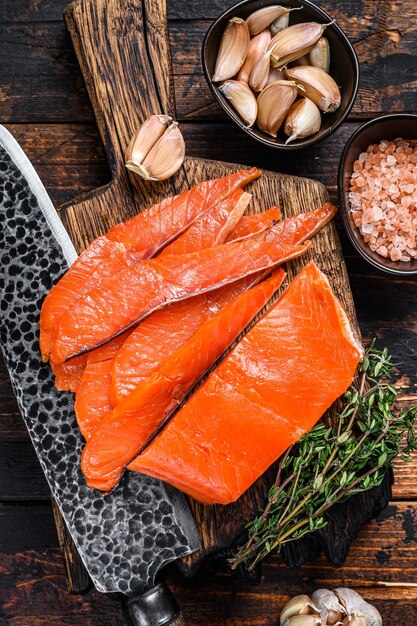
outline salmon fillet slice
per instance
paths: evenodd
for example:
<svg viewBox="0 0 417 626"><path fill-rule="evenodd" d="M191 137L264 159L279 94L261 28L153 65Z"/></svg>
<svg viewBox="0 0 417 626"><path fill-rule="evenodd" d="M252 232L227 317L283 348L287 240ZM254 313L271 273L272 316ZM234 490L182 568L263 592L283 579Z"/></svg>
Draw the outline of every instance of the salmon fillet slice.
<svg viewBox="0 0 417 626"><path fill-rule="evenodd" d="M107 491L112 489L117 483L126 465L132 460L158 428L212 364L265 305L282 283L285 272L280 268L270 278L246 292L220 310L211 318L205 322L189 340L160 363L157 370L148 378L143 380L130 395L125 398L113 411L111 415L104 418L101 424L95 431L84 449L82 457L82 470L86 476L88 486Z"/></svg>
<svg viewBox="0 0 417 626"><path fill-rule="evenodd" d="M287 448L311 428L331 405L350 385L363 352L352 332L345 312L333 293L327 279L314 263L309 263L269 311L249 332L175 416L153 443L130 464L129 468L162 479L200 501L209 504L227 504L238 499L249 487Z"/></svg>
<svg viewBox="0 0 417 626"><path fill-rule="evenodd" d="M294 217L271 226L268 230L242 240L183 255L167 255L125 268L79 299L62 317L57 326L51 352L53 361L58 364L95 348L136 324L153 311L170 303L188 298L220 287L252 273L278 265L303 253L311 243L300 246L291 243L295 238L298 225L305 222ZM325 214L324 222L316 217L315 212L306 215L317 221L317 229L333 216L333 208L320 210Z"/></svg>
<svg viewBox="0 0 417 626"><path fill-rule="evenodd" d="M127 221L112 228L106 235L95 240L78 258L56 285L51 289L43 302L40 319L40 347L43 361L48 361L52 339L57 322L68 308L81 297L108 277L117 273L122 267L130 262L152 257L165 245L180 234L203 213L238 189L259 177L262 173L256 167L238 172L225 177L200 183L188 191L174 197L167 198L149 208Z"/></svg>
<svg viewBox="0 0 417 626"><path fill-rule="evenodd" d="M250 215L244 215L226 239L226 242L238 240L262 231L270 227L274 221L279 221L281 218L281 210L277 207L271 207L271 208L261 213Z"/></svg>
<svg viewBox="0 0 417 626"><path fill-rule="evenodd" d="M160 361L193 334L202 322L212 315L222 306L250 286L253 278L243 279L244 284L233 287L218 295L205 294L197 297L197 302L192 302L190 308L189 301L180 302L150 315L133 333L133 339L127 339L132 333L128 331L101 347L88 353L88 366L84 373L81 372L75 407L76 418L80 429L87 441L94 430L101 422L106 412L110 412L119 401L111 402L112 367L114 359L123 345L128 344L130 351L129 370L132 375L129 380L130 387L126 386L120 400L137 385L144 376L150 375ZM181 252L197 250L223 241L241 217L250 201L251 195L238 188L228 198L217 204L194 222L185 233L167 247L161 254L171 251ZM70 367L73 361L78 361L84 357L78 357L58 367ZM152 354L153 368L149 368ZM144 360L144 353L148 355L148 360ZM112 361L104 366L103 361ZM133 365L137 366L132 370Z"/></svg>

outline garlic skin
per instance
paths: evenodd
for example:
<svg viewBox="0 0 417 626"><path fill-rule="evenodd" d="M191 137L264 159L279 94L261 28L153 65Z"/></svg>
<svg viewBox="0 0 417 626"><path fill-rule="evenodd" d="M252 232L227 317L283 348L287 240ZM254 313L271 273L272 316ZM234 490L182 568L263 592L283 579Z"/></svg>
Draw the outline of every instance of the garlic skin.
<svg viewBox="0 0 417 626"><path fill-rule="evenodd" d="M267 83L269 75L270 69L270 61L272 50L267 50L257 62L254 66L251 72L249 79L249 85L253 91L258 92L262 91L265 87Z"/></svg>
<svg viewBox="0 0 417 626"><path fill-rule="evenodd" d="M352 589L348 588L338 588L334 590L342 605L344 606L347 616L345 623L349 626L382 626L382 618L378 610L364 599L361 595Z"/></svg>
<svg viewBox="0 0 417 626"><path fill-rule="evenodd" d="M143 123L132 137L125 153L125 163L141 163L155 143L164 133L173 120L169 115L152 115Z"/></svg>
<svg viewBox="0 0 417 626"><path fill-rule="evenodd" d="M126 163L125 161L126 168L138 174L144 179L152 181L164 180L176 173L183 163L185 155L185 143L177 122L173 122L158 136L159 129L157 125L148 124L149 119L139 129L130 143L125 155ZM167 116L152 116L155 117L169 117ZM155 133L150 132L153 128Z"/></svg>
<svg viewBox="0 0 417 626"><path fill-rule="evenodd" d="M283 624L283 626L321 626L321 618L317 615L295 615L297 616L292 616L287 619Z"/></svg>
<svg viewBox="0 0 417 626"><path fill-rule="evenodd" d="M284 606L281 612L280 617L280 626L283 626L286 621L291 617L298 615L305 615L314 612L318 613L319 612L317 608L313 603L309 596L302 594L303 595L298 595L290 599Z"/></svg>
<svg viewBox="0 0 417 626"><path fill-rule="evenodd" d="M297 97L298 91L296 84L290 81L282 80L271 83L265 88L258 97L258 108L257 125L259 129L275 137L276 137L279 129L284 121L289 109Z"/></svg>
<svg viewBox="0 0 417 626"><path fill-rule="evenodd" d="M289 23L290 13L288 10L288 12L277 18L270 26L270 31L272 35L273 36L274 36L283 30L288 27Z"/></svg>
<svg viewBox="0 0 417 626"><path fill-rule="evenodd" d="M282 67L290 62L307 54L320 38L326 27L326 25L313 22L306 22L304 23L296 24L284 29L272 38L268 48L272 49L271 62L273 67Z"/></svg>
<svg viewBox="0 0 417 626"><path fill-rule="evenodd" d="M286 69L286 75L289 80L295 81L298 85L302 87L304 95L314 102L323 112L334 112L340 106L341 96L339 88L333 78L319 67L310 66L302 66Z"/></svg>
<svg viewBox="0 0 417 626"><path fill-rule="evenodd" d="M312 600L318 608L320 614L322 626L333 626L338 623L340 623L343 617L346 613L345 609L340 602L338 596L333 591L326 589L319 589L314 592L311 597Z"/></svg>
<svg viewBox="0 0 417 626"><path fill-rule="evenodd" d="M236 77L236 80L248 83L252 69L265 52L271 39L271 35L268 29L265 29L250 40L249 49L243 64Z"/></svg>
<svg viewBox="0 0 417 626"><path fill-rule="evenodd" d="M232 80L227 80L219 88L219 90L230 102L233 107L245 123L247 127L251 127L255 123L257 115L257 102L253 93L245 82Z"/></svg>
<svg viewBox="0 0 417 626"><path fill-rule="evenodd" d="M248 52L250 41L250 37L247 23L242 19L234 16L229 22L223 34L219 48L214 73L212 78L213 82L218 82L226 80L235 76L243 64Z"/></svg>
<svg viewBox="0 0 417 626"><path fill-rule="evenodd" d="M284 131L288 138L285 145L296 139L304 139L318 132L321 126L321 114L319 109L312 101L307 98L303 98L294 103L288 112L285 122Z"/></svg>
<svg viewBox="0 0 417 626"><path fill-rule="evenodd" d="M289 13L289 8L278 5L268 5L252 13L246 20L249 30L250 35L253 36L269 26L273 22L282 16Z"/></svg>
<svg viewBox="0 0 417 626"><path fill-rule="evenodd" d="M309 63L306 63L320 68L327 73L329 73L330 63L330 48L329 43L326 37L321 37L311 50L309 54Z"/></svg>

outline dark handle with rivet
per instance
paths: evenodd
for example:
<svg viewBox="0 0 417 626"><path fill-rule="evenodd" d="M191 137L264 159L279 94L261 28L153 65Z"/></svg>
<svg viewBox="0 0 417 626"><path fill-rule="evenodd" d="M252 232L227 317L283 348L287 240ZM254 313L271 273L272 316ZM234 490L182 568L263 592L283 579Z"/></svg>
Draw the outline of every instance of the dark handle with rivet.
<svg viewBox="0 0 417 626"><path fill-rule="evenodd" d="M166 585L159 584L144 592L129 596L124 600L123 607L125 617L129 626L186 626L180 609L172 593Z"/></svg>

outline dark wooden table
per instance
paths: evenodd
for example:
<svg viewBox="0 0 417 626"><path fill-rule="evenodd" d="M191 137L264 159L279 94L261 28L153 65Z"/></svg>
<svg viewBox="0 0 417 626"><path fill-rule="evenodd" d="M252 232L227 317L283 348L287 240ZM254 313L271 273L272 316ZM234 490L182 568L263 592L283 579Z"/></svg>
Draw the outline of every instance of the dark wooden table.
<svg viewBox="0 0 417 626"><path fill-rule="evenodd" d="M168 0L178 117L185 136L188 154L258 165L273 170L317 178L328 186L332 199L336 200L336 173L342 146L359 123L382 113L417 110L417 4L412 0L325 0L321 5L339 22L354 43L362 68L361 88L350 120L333 136L309 152L285 155L259 147L229 124L213 102L203 78L200 63L200 49L203 36L212 20L234 0ZM4 123L21 144L38 171L56 206L108 181L109 174L84 85L62 17L65 0L2 0L0 7L0 123ZM192 582L180 579L172 570L167 576L182 605L188 625L277 625L279 612L287 596L325 586L352 585L378 606L386 626L417 623L417 588L384 588L377 581L417 583L417 464L397 463L393 502L380 517L364 528L353 545L343 569L331 569L324 558L301 569L287 569L276 556L265 563L263 584L256 588L229 574L222 562L208 564ZM19 626L56 626L82 624L86 626L117 626L125 624L117 601L93 591L82 597L69 595L54 523L48 489L19 414L4 365L0 366L0 624ZM373 270L355 254L338 223L364 340L376 337L390 349L399 365L396 380L402 407L417 401L417 286L415 280L390 277Z"/></svg>

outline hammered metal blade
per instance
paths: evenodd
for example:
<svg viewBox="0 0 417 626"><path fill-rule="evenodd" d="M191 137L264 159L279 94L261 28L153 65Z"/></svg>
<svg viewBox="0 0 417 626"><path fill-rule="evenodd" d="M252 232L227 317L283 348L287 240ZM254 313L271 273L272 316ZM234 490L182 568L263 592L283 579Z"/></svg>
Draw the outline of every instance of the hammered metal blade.
<svg viewBox="0 0 417 626"><path fill-rule="evenodd" d="M87 488L80 467L80 456L84 443L76 424L72 394L56 392L49 365L41 363L38 342L38 327L40 307L45 294L67 268L72 254L67 240L63 248L58 240L62 234L54 217L46 217L42 209L50 200L25 155L8 132L0 126L0 267L1 347L19 407L51 490L62 512L81 557L97 589L104 592L120 591L126 593L151 586L158 571L162 566L199 548L199 541L194 522L183 495L165 483L137 474L126 475L114 492L108 495Z"/></svg>

